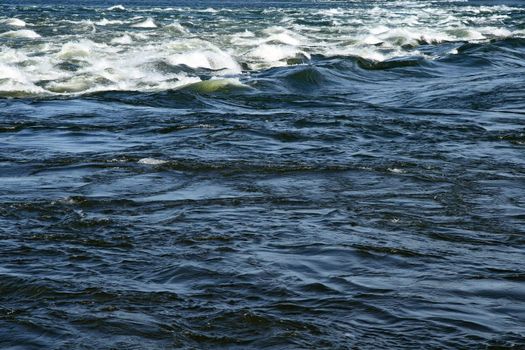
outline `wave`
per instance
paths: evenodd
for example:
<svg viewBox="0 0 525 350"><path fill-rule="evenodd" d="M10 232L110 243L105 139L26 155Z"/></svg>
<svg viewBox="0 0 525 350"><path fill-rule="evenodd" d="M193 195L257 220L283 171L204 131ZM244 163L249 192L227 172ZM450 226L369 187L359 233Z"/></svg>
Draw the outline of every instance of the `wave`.
<svg viewBox="0 0 525 350"><path fill-rule="evenodd" d="M124 24L125 22L121 20L109 20L105 18L102 19L98 21L92 23L96 24L94 25L103 26L119 24Z"/></svg>
<svg viewBox="0 0 525 350"><path fill-rule="evenodd" d="M241 73L241 66L233 57L218 48L208 44L208 48L201 50L194 50L187 52L175 54L167 58L167 62L172 65L184 65L193 68L204 68L212 70L223 70L227 73L232 74L237 74Z"/></svg>
<svg viewBox="0 0 525 350"><path fill-rule="evenodd" d="M247 55L249 58L256 59L259 63L254 64L255 67L270 67L283 66L287 65L287 59L295 59L299 57L303 57L310 58L310 54L298 48L293 46L283 45L275 45L263 44L250 51Z"/></svg>
<svg viewBox="0 0 525 350"><path fill-rule="evenodd" d="M116 6L112 6L106 9L109 11L124 11L126 10L124 6L122 5L114 5Z"/></svg>
<svg viewBox="0 0 525 350"><path fill-rule="evenodd" d="M165 26L164 29L165 29L172 32L184 33L188 33L188 31L184 26L177 22L175 22Z"/></svg>
<svg viewBox="0 0 525 350"><path fill-rule="evenodd" d="M41 38L41 36L33 30L24 29L22 30L11 31L5 32L0 34L0 37L5 38L27 39L34 39Z"/></svg>
<svg viewBox="0 0 525 350"><path fill-rule="evenodd" d="M157 26L154 21L153 18L150 17L145 20L141 22L131 25L132 28L141 28L148 29L157 28Z"/></svg>
<svg viewBox="0 0 525 350"><path fill-rule="evenodd" d="M26 26L26 22L18 18L11 18L9 19L8 19L0 21L0 23L4 24L8 26L15 27L24 27Z"/></svg>
<svg viewBox="0 0 525 350"><path fill-rule="evenodd" d="M404 72L412 76L421 78L438 76L450 65L475 68L497 65L504 60L517 64L525 57L525 39L515 38L496 41L486 44L463 44L447 54L434 60L419 56L408 56L382 60L376 60L357 55L338 55L334 56L312 55L303 55L298 51L289 51L288 55L277 56L281 61L269 63L274 57L269 58L265 66L248 69L242 57L235 57L213 45L202 41L178 43L165 46L162 52L155 46L144 46L141 55L132 50L128 52L126 47L135 45L130 33L113 39L110 44L98 43L87 39L65 43L57 50L46 55L34 56L27 52L3 48L0 52L0 96L9 97L24 95L33 96L75 95L106 91L132 91L155 92L180 89L197 93L227 93L251 87L265 91L279 91L283 88L293 91L314 93L319 89L346 85L350 82L370 82L380 79L391 79ZM199 50L196 46L205 47Z"/></svg>
<svg viewBox="0 0 525 350"><path fill-rule="evenodd" d="M125 45L129 45L133 43L133 40L130 35L126 34L123 35L112 39L111 39L110 43L115 44Z"/></svg>
<svg viewBox="0 0 525 350"><path fill-rule="evenodd" d="M270 77L293 89L322 87L340 79L366 81L382 72L412 69L418 77L431 77L436 66L427 63L456 64L466 55L475 56L474 50L488 50L476 59L463 60L463 65L492 65L494 52L502 49L500 43L515 42L502 59L506 62L512 58L514 65L522 58L521 47L525 33L521 27L509 24L506 16L515 8L496 8L478 13L425 6L401 8L386 3L366 10L340 7L314 10L273 8L263 10L166 8L159 9L129 8L119 5L103 9L86 9L87 15L76 19L68 12L61 17L31 20L29 26L36 30L11 28L28 24L17 17L0 19L4 32L0 33L0 62L10 71L18 71L23 77L4 76L2 82L2 97L12 91L26 91L37 94L72 95L102 91L159 91L176 89L186 85L216 79L236 79L253 86L254 76L280 66L289 70ZM351 63L331 66L330 59ZM255 82L264 87L266 82L261 79ZM217 18L209 22L210 12ZM293 68L298 65L309 68Z"/></svg>
<svg viewBox="0 0 525 350"><path fill-rule="evenodd" d="M203 94L217 93L221 92L223 93L227 93L238 90L243 90L250 89L250 87L246 85L241 83L238 79L210 79L208 80L194 83L181 87L182 90L191 91Z"/></svg>

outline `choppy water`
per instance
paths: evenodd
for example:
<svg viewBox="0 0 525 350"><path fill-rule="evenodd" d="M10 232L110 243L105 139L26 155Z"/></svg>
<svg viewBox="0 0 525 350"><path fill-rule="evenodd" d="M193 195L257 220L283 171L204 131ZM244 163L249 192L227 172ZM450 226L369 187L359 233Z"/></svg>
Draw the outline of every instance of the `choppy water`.
<svg viewBox="0 0 525 350"><path fill-rule="evenodd" d="M236 1L32 2L6 1L0 7L0 347L7 349L234 349L430 349L525 348L525 4L521 1L327 1L247 2Z"/></svg>

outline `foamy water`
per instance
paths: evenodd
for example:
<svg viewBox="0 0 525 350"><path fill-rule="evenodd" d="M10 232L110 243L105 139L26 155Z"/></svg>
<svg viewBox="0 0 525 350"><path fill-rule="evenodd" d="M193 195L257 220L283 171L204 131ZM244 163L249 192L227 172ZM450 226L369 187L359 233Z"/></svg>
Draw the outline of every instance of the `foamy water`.
<svg viewBox="0 0 525 350"><path fill-rule="evenodd" d="M262 10L234 8L206 8L199 10L172 7L148 9L118 5L93 9L89 19L76 20L73 8L43 19L36 19L28 23L20 18L0 18L0 60L6 67L0 89L7 93L49 94L73 94L111 90L157 91L176 88L200 80L202 75L190 72L182 74L169 72L183 66L195 69L207 69L214 76L233 76L242 79L251 71L309 62L312 55L361 57L375 62L410 56L431 60L445 56L464 43L475 43L504 38L524 37L523 30L503 22L512 15L522 13L524 9L507 6L470 7L462 5L442 7L438 3L405 2L383 2L374 6L344 8L340 7L326 8L314 11L299 9L273 8L263 10L263 18L254 22L250 19ZM431 50L429 46L445 45L448 50ZM160 65L169 71L159 70Z"/></svg>
<svg viewBox="0 0 525 350"><path fill-rule="evenodd" d="M0 349L118 350L215 349L219 350L368 349L525 349L525 271L525 1L515 0L345 0L118 0L3 0L0 4Z"/></svg>

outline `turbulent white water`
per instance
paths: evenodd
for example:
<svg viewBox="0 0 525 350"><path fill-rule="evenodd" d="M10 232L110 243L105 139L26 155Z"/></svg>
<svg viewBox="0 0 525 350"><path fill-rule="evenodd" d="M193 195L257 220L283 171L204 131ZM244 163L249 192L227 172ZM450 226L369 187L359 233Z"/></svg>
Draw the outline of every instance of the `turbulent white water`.
<svg viewBox="0 0 525 350"><path fill-rule="evenodd" d="M25 27L26 25L26 23L24 21L17 18L10 18L2 21L0 22L3 24L13 27Z"/></svg>
<svg viewBox="0 0 525 350"><path fill-rule="evenodd" d="M80 18L73 8L59 16L26 21L22 15L17 18L0 18L0 91L24 94L72 94L110 90L129 90L154 91L177 88L202 80L202 74L191 71L207 69L209 76L242 77L243 72L306 62L314 55L333 56L357 56L377 61L406 56L420 56L428 60L455 53L454 48L465 42L482 42L494 39L525 36L524 30L504 22L512 14L521 13L523 9L504 6L462 6L460 11L454 6L445 7L414 1L383 2L371 8L285 9L211 9L159 8L155 9L129 8L120 5L95 10ZM262 16L265 20L251 21L252 16ZM444 49L434 49L441 44Z"/></svg>

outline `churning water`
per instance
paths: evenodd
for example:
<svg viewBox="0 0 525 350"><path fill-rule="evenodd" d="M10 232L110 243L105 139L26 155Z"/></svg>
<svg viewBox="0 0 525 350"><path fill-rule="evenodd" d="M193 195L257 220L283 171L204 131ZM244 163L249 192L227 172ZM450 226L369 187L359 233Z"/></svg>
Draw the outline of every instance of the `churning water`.
<svg viewBox="0 0 525 350"><path fill-rule="evenodd" d="M521 1L167 1L94 2L6 0L0 6L0 343L2 349L431 349L525 348L525 3Z"/></svg>

